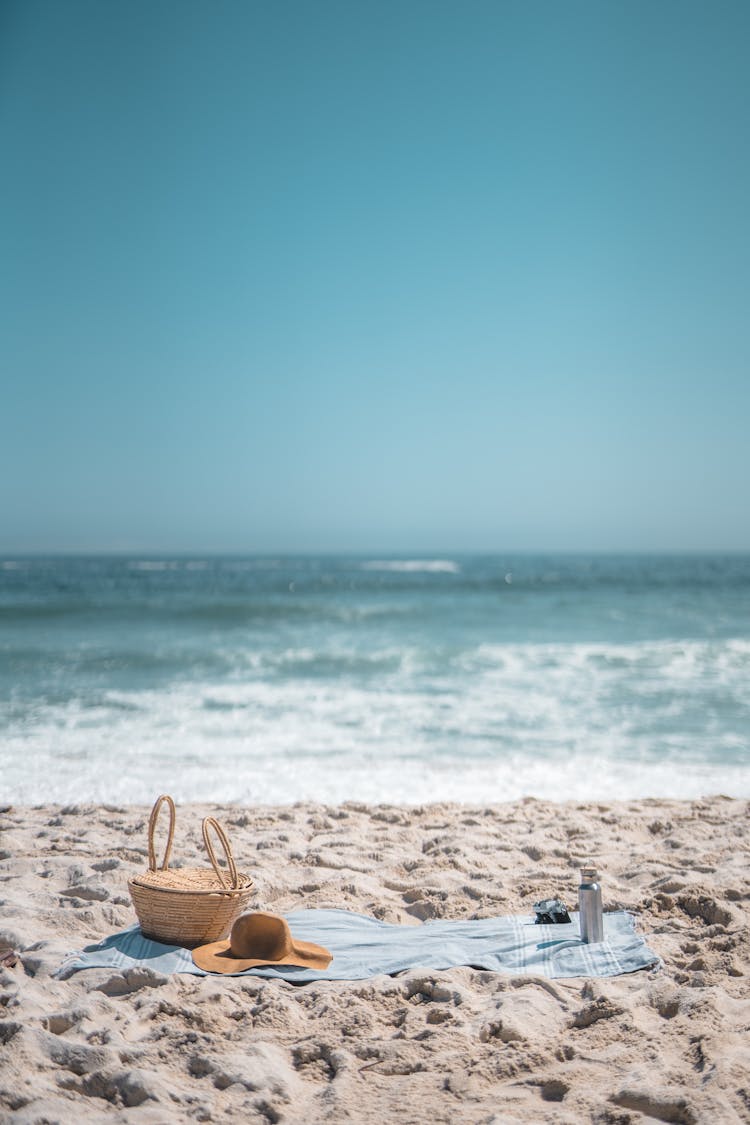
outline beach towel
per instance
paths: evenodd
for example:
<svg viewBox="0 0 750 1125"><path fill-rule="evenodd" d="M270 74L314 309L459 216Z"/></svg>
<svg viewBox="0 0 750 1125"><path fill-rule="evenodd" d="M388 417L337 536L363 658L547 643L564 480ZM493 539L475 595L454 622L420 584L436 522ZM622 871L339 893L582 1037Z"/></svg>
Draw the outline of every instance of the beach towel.
<svg viewBox="0 0 750 1125"><path fill-rule="evenodd" d="M647 946L643 937L636 933L633 915L623 911L604 914L605 941L594 945L584 944L580 938L577 913L568 924L535 925L533 916L521 915L463 921L433 920L417 925L393 925L361 914L338 909L299 910L285 915L295 939L323 944L334 956L325 971L290 966L254 968L232 975L279 979L297 983L330 980L358 980L383 974L392 975L414 967L437 970L466 966L508 974L556 978L613 976L659 965L659 959ZM104 967L123 971L145 966L161 974L184 973L207 975L193 963L190 950L145 939L137 925L68 956L55 976L62 980L81 970Z"/></svg>

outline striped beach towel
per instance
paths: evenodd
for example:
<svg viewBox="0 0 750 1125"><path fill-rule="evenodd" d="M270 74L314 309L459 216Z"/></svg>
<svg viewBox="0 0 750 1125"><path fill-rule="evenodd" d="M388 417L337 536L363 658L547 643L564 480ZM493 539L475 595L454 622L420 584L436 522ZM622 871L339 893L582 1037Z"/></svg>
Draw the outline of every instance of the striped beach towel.
<svg viewBox="0 0 750 1125"><path fill-rule="evenodd" d="M337 909L297 910L286 915L294 939L322 944L334 954L330 966L323 971L287 966L248 969L242 974L301 983L326 980L358 980L382 974L395 974L414 967L440 970L463 965L508 974L558 978L614 976L656 966L661 962L636 931L633 916L623 910L604 914L604 942L588 945L581 942L577 913L568 924L535 925L533 916L519 915L465 921L435 920L416 925L393 925L361 914ZM184 973L207 975L193 963L189 950L146 939L136 925L66 958L56 975L62 980L83 969L107 967L124 971L137 967L148 967L161 974Z"/></svg>

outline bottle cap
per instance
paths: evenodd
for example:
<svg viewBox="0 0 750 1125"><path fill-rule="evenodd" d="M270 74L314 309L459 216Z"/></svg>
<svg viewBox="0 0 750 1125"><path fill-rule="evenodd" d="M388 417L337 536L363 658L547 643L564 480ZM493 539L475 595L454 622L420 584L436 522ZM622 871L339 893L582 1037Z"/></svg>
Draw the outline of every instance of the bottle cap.
<svg viewBox="0 0 750 1125"><path fill-rule="evenodd" d="M591 863L584 865L581 869L581 877L582 881L589 881L595 879L598 873L596 867Z"/></svg>

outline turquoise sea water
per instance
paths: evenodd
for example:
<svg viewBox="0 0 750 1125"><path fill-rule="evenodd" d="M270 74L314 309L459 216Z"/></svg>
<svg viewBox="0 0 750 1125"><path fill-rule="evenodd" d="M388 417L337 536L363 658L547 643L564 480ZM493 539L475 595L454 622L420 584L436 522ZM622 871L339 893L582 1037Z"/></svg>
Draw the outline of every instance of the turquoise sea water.
<svg viewBox="0 0 750 1125"><path fill-rule="evenodd" d="M4 802L76 801L149 802L164 789L180 800L287 802L305 798L419 803L439 799L499 801L525 795L557 798L750 793L750 556L511 556L504 557L384 558L0 558L0 796Z"/></svg>

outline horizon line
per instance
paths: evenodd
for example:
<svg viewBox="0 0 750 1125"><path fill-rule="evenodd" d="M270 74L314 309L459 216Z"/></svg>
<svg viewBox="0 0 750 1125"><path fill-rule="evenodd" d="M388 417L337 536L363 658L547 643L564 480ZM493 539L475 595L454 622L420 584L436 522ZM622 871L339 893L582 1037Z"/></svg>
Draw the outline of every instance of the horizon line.
<svg viewBox="0 0 750 1125"><path fill-rule="evenodd" d="M277 550L222 549L156 548L61 548L55 549L5 550L0 546L0 562L7 560L74 558L119 558L124 559L137 557L160 560L220 559L227 558L352 558L415 559L434 561L454 557L463 558L542 555L595 556L627 555L634 556L685 556L750 555L750 547L711 547L612 548L594 547L569 548L539 547L434 549L350 548L319 550L301 548Z"/></svg>

